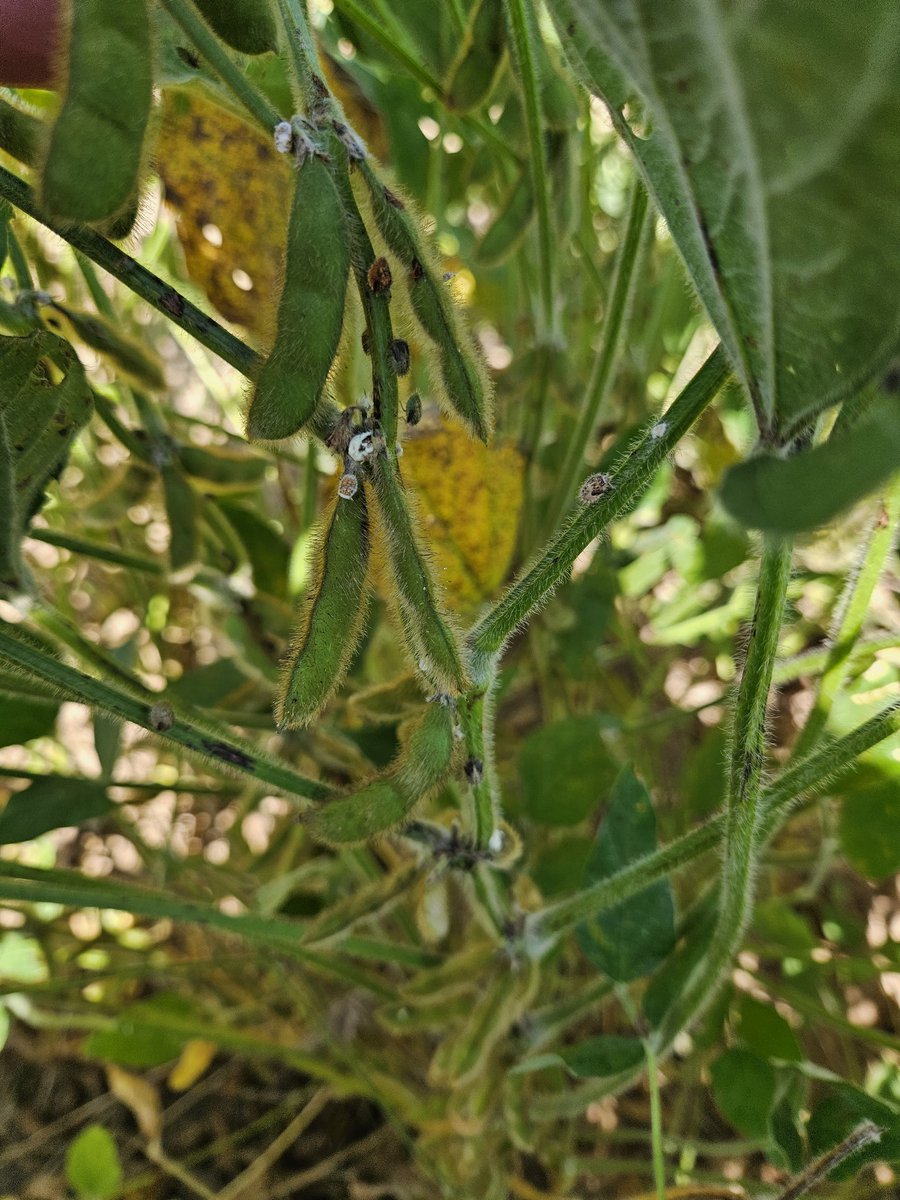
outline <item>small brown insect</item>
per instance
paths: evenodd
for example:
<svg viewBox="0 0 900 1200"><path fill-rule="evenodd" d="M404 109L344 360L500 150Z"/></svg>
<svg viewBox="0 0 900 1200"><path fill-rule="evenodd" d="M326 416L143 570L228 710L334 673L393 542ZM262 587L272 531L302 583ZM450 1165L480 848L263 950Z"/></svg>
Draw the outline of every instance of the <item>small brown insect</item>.
<svg viewBox="0 0 900 1200"><path fill-rule="evenodd" d="M410 366L410 352L408 343L404 340L400 339L394 339L390 344L390 356L392 365L395 372L398 376L404 376L409 372Z"/></svg>
<svg viewBox="0 0 900 1200"><path fill-rule="evenodd" d="M372 264L369 269L367 278L370 289L375 295L384 296L389 296L392 284L392 274L388 261L383 257L378 257Z"/></svg>

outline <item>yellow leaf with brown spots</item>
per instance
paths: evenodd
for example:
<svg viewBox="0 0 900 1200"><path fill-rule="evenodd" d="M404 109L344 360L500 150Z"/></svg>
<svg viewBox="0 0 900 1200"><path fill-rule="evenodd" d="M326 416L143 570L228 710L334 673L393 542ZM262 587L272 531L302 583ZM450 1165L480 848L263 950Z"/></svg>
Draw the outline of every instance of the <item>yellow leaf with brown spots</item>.
<svg viewBox="0 0 900 1200"><path fill-rule="evenodd" d="M293 181L290 163L274 149L272 138L194 89L174 88L165 92L161 133L157 148L157 166L165 187L166 201L176 214L177 229L190 278L204 289L211 302L226 319L237 322L264 336L273 335Z"/></svg>
<svg viewBox="0 0 900 1200"><path fill-rule="evenodd" d="M472 440L464 431L454 426L433 428L419 427L406 438L401 466L404 479L415 494L424 543L430 550L449 605L457 612L468 613L496 594L505 582L514 552L523 496L523 459L513 445L495 442L489 447Z"/></svg>

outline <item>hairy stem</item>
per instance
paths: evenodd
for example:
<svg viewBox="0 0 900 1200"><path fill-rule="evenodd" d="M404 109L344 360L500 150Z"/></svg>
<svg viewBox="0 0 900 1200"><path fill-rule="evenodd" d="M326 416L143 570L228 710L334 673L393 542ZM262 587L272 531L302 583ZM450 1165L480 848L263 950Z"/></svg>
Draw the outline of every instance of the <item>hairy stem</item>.
<svg viewBox="0 0 900 1200"><path fill-rule="evenodd" d="M541 308L541 327L539 331L539 344L555 342L556 328L555 302L556 298L554 248L550 212L549 178L537 58L535 49L536 17L529 0L504 0L525 114L529 149L529 168L537 212L539 281Z"/></svg>
<svg viewBox="0 0 900 1200"><path fill-rule="evenodd" d="M786 540L767 540L764 545L757 590L757 601L745 660L736 698L731 736L720 911L710 947L655 1034L657 1048L667 1048L682 1029L689 1028L715 998L752 915L760 815L760 795L766 744L766 712L779 635L784 614L791 563L791 543Z"/></svg>
<svg viewBox="0 0 900 1200"><path fill-rule="evenodd" d="M317 53L309 25L304 0L276 0L285 34L294 77L301 104L309 116L324 95L324 85L319 73Z"/></svg>
<svg viewBox="0 0 900 1200"><path fill-rule="evenodd" d="M472 799L471 814L472 833L476 850L487 850L501 815L493 756L493 708L488 692L459 700L458 711L462 727L466 757L465 771Z"/></svg>
<svg viewBox="0 0 900 1200"><path fill-rule="evenodd" d="M608 396L630 316L637 278L647 240L646 234L650 225L647 189L639 179L634 179L627 222L616 260L604 317L601 344L595 360L582 407L568 443L547 524L550 530L556 528L570 501L580 474L585 454Z"/></svg>
<svg viewBox="0 0 900 1200"><path fill-rule="evenodd" d="M180 745L215 762L219 768L225 766L271 786L293 797L309 800L323 799L331 792L326 785L299 774L288 765L271 758L252 743L231 734L222 739L218 729L198 714L175 711L163 695L156 701L146 697L140 698L60 662L26 637L14 626L4 622L0 627L0 659L23 671L26 675L43 681L70 699L145 728L167 741Z"/></svg>
<svg viewBox="0 0 900 1200"><path fill-rule="evenodd" d="M833 1169L866 1146L878 1143L884 1131L871 1121L865 1120L841 1142L812 1163L792 1181L786 1189L779 1194L778 1200L793 1200L807 1193L815 1186L824 1180Z"/></svg>
<svg viewBox="0 0 900 1200"><path fill-rule="evenodd" d="M468 637L476 680L481 682L489 677L493 661L516 628L545 602L554 589L567 577L578 554L613 521L630 512L649 488L659 466L724 385L729 375L729 368L721 348L717 348L663 416L648 422L644 436L617 468L611 479L611 485L600 499L577 509L510 589L474 626Z"/></svg>

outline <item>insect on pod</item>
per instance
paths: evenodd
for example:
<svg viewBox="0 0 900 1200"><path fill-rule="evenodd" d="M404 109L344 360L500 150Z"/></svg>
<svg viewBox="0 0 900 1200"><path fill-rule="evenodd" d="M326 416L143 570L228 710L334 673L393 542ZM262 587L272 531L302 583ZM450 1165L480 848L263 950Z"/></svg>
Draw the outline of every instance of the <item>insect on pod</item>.
<svg viewBox="0 0 900 1200"><path fill-rule="evenodd" d="M271 440L289 437L301 430L313 416L320 401L340 341L350 263L350 244L342 205L324 158L313 152L299 165L290 218L282 293L279 303L275 341L255 383L247 420L249 438Z"/></svg>
<svg viewBox="0 0 900 1200"><path fill-rule="evenodd" d="M329 802L310 812L306 822L313 836L331 845L358 844L383 834L399 826L408 818L414 807L436 789L450 773L455 747L452 732L452 710L438 704L431 704L416 724L406 744L386 772L354 792Z"/></svg>
<svg viewBox="0 0 900 1200"><path fill-rule="evenodd" d="M152 62L149 19L145 0L69 0L70 31L65 98L51 132L40 183L41 204L56 218L98 223L115 217L130 205L137 192L142 159L142 148L152 102Z"/></svg>
<svg viewBox="0 0 900 1200"><path fill-rule="evenodd" d="M595 503L610 492L614 486L612 476L606 473L597 473L588 477L583 483L579 491L579 498L581 503L586 505Z"/></svg>
<svg viewBox="0 0 900 1200"><path fill-rule="evenodd" d="M197 6L208 23L219 37L234 49L246 54L255 55L278 49L277 29L274 17L268 0L195 0Z"/></svg>
<svg viewBox="0 0 900 1200"><path fill-rule="evenodd" d="M487 442L492 426L491 389L481 357L463 326L450 294L426 247L425 241L407 204L383 186L367 161L359 166L369 191L373 216L383 238L405 268L405 281L412 310L422 330L432 344L436 361L436 374L442 383L448 404L479 438Z"/></svg>
<svg viewBox="0 0 900 1200"><path fill-rule="evenodd" d="M406 420L408 425L415 426L420 422L422 415L422 402L420 394L415 392L408 397L406 408Z"/></svg>
<svg viewBox="0 0 900 1200"><path fill-rule="evenodd" d="M279 726L290 728L304 726L315 718L342 682L362 631L367 605L369 549L369 524L365 493L360 489L352 495L334 499L314 548L315 573L300 614L291 652L286 662L276 714Z"/></svg>
<svg viewBox="0 0 900 1200"><path fill-rule="evenodd" d="M393 339L389 348L391 363L395 372L399 376L404 376L409 373L410 365L410 356L409 345L405 340L399 339Z"/></svg>

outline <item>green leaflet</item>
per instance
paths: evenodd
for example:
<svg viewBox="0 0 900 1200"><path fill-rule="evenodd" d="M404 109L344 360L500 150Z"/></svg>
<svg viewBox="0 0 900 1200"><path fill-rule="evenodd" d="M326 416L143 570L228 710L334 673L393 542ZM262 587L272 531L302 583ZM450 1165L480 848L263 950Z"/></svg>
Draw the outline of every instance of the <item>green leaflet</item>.
<svg viewBox="0 0 900 1200"><path fill-rule="evenodd" d="M549 6L568 58L581 80L609 104L617 128L630 146L767 436L783 443L805 418L850 395L879 368L896 345L900 326L898 263L886 250L900 239L896 183L900 162L900 89L900 8L891 0L848 6L837 0L802 5L760 0L750 16L741 5L691 0L550 0ZM622 111L636 89L653 132L636 131Z"/></svg>
<svg viewBox="0 0 900 1200"><path fill-rule="evenodd" d="M460 692L467 690L467 678L454 632L443 614L437 587L419 547L400 473L390 455L382 453L372 467L373 488L384 530L393 588L393 598L408 649L418 670L433 684L443 691Z"/></svg>
<svg viewBox="0 0 900 1200"><path fill-rule="evenodd" d="M429 706L414 728L407 742L388 771L361 788L311 811L306 822L314 837L331 845L358 844L391 830L407 819L414 807L444 780L451 767L455 743L453 733L454 715L451 708L439 702Z"/></svg>
<svg viewBox="0 0 900 1200"><path fill-rule="evenodd" d="M19 544L31 519L41 506L46 485L60 471L75 437L92 412L92 398L82 368L72 347L54 334L41 331L25 337L0 337L0 505L0 583L13 586L20 584Z"/></svg>
<svg viewBox="0 0 900 1200"><path fill-rule="evenodd" d="M242 53L254 55L278 49L277 28L269 0L194 0L197 6L211 27L228 45Z"/></svg>
<svg viewBox="0 0 900 1200"><path fill-rule="evenodd" d="M299 167L290 218L282 294L279 303L275 341L257 379L247 418L249 438L271 440L289 437L300 431L312 418L321 398L340 341L350 261L350 241L343 207L324 158L314 153Z"/></svg>
<svg viewBox="0 0 900 1200"><path fill-rule="evenodd" d="M377 175L366 162L358 165L369 191L372 213L382 237L404 268L404 280L415 319L435 349L435 382L442 384L446 402L477 436L486 443L493 427L492 390L479 352L465 329L431 251L427 246L409 205L383 186Z"/></svg>
<svg viewBox="0 0 900 1200"><path fill-rule="evenodd" d="M578 926L577 937L580 948L595 966L617 982L627 982L647 975L661 964L675 944L673 893L669 879L662 879L623 903ZM651 798L646 788L626 765L616 780L608 808L601 824L584 872L584 886L589 886L657 850L656 823Z"/></svg>
<svg viewBox="0 0 900 1200"><path fill-rule="evenodd" d="M826 442L786 459L763 454L735 466L727 473L720 490L720 497L726 509L745 525L775 534L793 534L807 531L827 522L877 487L900 468L900 398L893 394L886 394L848 430L834 435Z"/></svg>
<svg viewBox="0 0 900 1200"><path fill-rule="evenodd" d="M278 725L288 727L304 726L315 718L343 681L361 634L367 607L369 551L369 522L365 491L360 487L352 499L336 497L323 523L314 551L315 575L304 601L292 650L286 664L277 711Z"/></svg>
<svg viewBox="0 0 900 1200"><path fill-rule="evenodd" d="M166 510L170 531L169 558L172 571L181 571L197 562L199 549L198 530L198 500L193 488L177 464L169 462L162 465L160 471Z"/></svg>
<svg viewBox="0 0 900 1200"><path fill-rule="evenodd" d="M41 179L41 204L52 217L86 222L102 221L119 215L135 197L141 167L143 141L152 102L152 62L149 19L145 0L72 0L65 100L52 129Z"/></svg>
<svg viewBox="0 0 900 1200"><path fill-rule="evenodd" d="M104 815L115 808L115 804L107 796L105 786L89 779L48 777L34 782L21 791L13 794L0 813L0 844L19 843L32 840L53 829L77 825L84 821Z"/></svg>
<svg viewBox="0 0 900 1200"><path fill-rule="evenodd" d="M450 68L446 82L444 99L449 109L467 113L486 100L492 89L503 60L506 26L502 0L476 0L470 13L465 37Z"/></svg>

